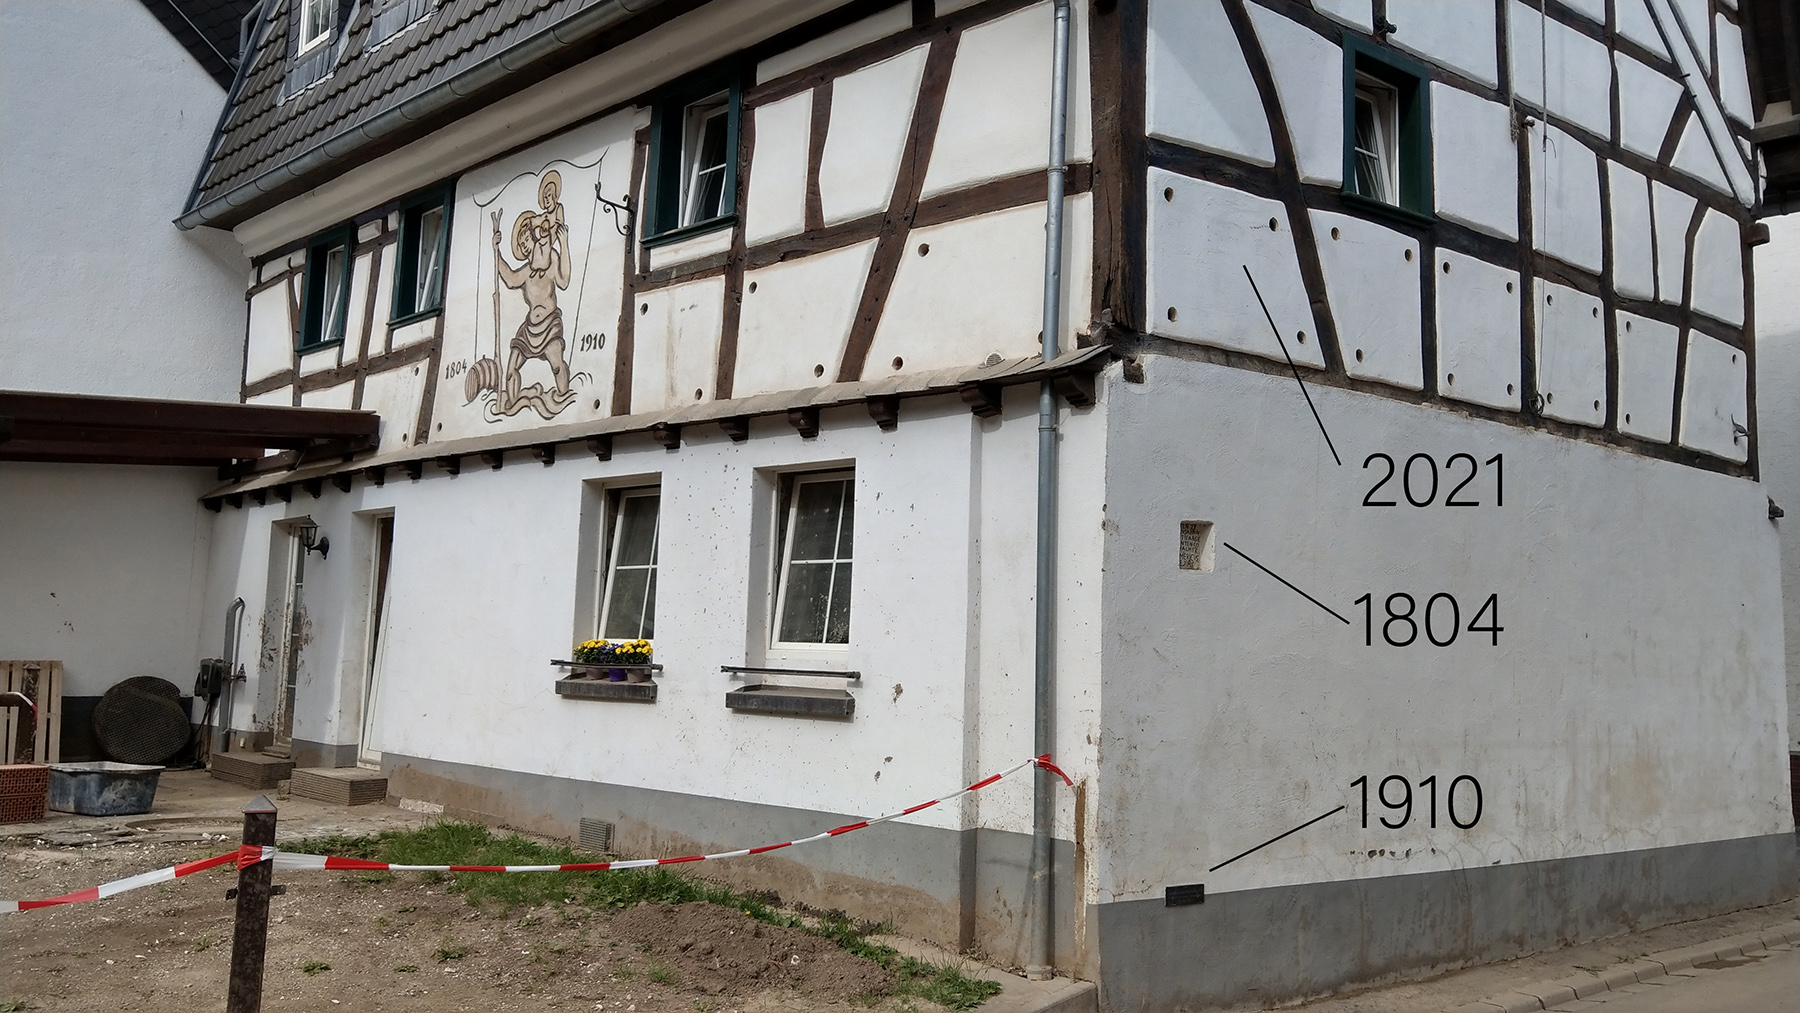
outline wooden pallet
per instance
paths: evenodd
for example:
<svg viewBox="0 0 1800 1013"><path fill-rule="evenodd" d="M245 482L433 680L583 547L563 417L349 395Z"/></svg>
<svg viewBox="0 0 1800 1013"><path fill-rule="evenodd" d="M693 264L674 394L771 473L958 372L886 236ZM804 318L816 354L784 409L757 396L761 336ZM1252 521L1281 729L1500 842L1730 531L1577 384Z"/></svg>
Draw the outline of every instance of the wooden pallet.
<svg viewBox="0 0 1800 1013"><path fill-rule="evenodd" d="M0 660L0 692L20 692L37 702L36 729L26 727L31 712L23 708L0 708L0 763L27 762L43 764L60 762L63 684L64 675L62 662L54 660ZM33 731L33 748L29 757L17 757L17 748L21 732Z"/></svg>
<svg viewBox="0 0 1800 1013"><path fill-rule="evenodd" d="M290 792L295 795L341 805L353 806L381 802L387 797L387 778L378 771L354 767L344 768L304 768L293 770Z"/></svg>
<svg viewBox="0 0 1800 1013"><path fill-rule="evenodd" d="M211 775L215 778L254 789L263 790L277 787L278 783L289 778L293 772L295 764L290 760L259 753L235 752L213 753L211 760Z"/></svg>

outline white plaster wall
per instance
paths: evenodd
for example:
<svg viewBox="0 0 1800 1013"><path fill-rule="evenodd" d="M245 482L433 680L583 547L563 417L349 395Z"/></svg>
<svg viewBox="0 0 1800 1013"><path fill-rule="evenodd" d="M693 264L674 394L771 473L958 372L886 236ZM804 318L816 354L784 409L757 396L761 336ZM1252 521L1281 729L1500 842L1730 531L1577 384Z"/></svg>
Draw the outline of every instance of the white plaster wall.
<svg viewBox="0 0 1800 1013"><path fill-rule="evenodd" d="M1294 146L1299 175L1303 181L1336 186L1343 183L1343 58L1341 49L1315 33L1260 5L1250 4L1246 9L1268 63L1287 127Z"/></svg>
<svg viewBox="0 0 1800 1013"><path fill-rule="evenodd" d="M640 311L636 324L632 379L632 411L652 411L696 403L709 397L714 389L724 290L724 278L715 277L650 292L636 298Z"/></svg>
<svg viewBox="0 0 1800 1013"><path fill-rule="evenodd" d="M1618 162L1608 161L1612 248L1612 271L1615 288L1620 294L1647 300L1655 298L1655 267L1650 194L1648 180L1642 175Z"/></svg>
<svg viewBox="0 0 1800 1013"><path fill-rule="evenodd" d="M749 114L754 122L755 138L749 170L749 188L744 211L746 242L752 245L804 231L805 211L813 91L809 90L753 109Z"/></svg>
<svg viewBox="0 0 1800 1013"><path fill-rule="evenodd" d="M1437 298L1438 390L1445 397L1515 412L1520 406L1518 387L1522 361L1519 338L1520 298L1517 272L1448 250L1438 250Z"/></svg>
<svg viewBox="0 0 1800 1013"><path fill-rule="evenodd" d="M1494 4L1479 0L1388 0L1386 19L1400 27L1390 40L1395 46L1490 86L1498 85L1498 58Z"/></svg>
<svg viewBox="0 0 1800 1013"><path fill-rule="evenodd" d="M1693 258L1692 307L1697 311L1735 326L1740 326L1744 323L1745 300L1741 232L1735 219L1709 207L1696 236Z"/></svg>
<svg viewBox="0 0 1800 1013"><path fill-rule="evenodd" d="M196 670L195 635L202 621L201 600L214 517L199 504L200 495L217 483L211 469L0 462L0 655L12 659L56 659L65 663L65 696L94 696L125 678L143 675L163 677L187 691Z"/></svg>
<svg viewBox="0 0 1800 1013"><path fill-rule="evenodd" d="M244 327L243 287L250 266L230 236L211 229L182 234L169 222L181 211L223 101L223 91L136 0L5 0L0 6L0 180L0 222L0 299L6 336L0 344L0 381L5 387L113 395L237 401L241 377Z"/></svg>
<svg viewBox="0 0 1800 1013"><path fill-rule="evenodd" d="M733 391L739 397L761 392L801 389L835 381L844 347L866 281L876 242L872 240L853 246L746 272ZM864 376L882 375L886 364L871 360Z"/></svg>
<svg viewBox="0 0 1800 1013"><path fill-rule="evenodd" d="M1610 91L1611 76L1606 46L1552 19L1545 23L1534 8L1515 0L1508 7L1509 53L1513 86L1516 95L1604 138L1611 135Z"/></svg>
<svg viewBox="0 0 1800 1013"><path fill-rule="evenodd" d="M1287 360L1262 311L1265 303L1286 344L1286 353L1299 363L1322 368L1323 362L1309 301L1299 271L1290 223L1283 203L1152 167L1148 172L1147 217L1147 329L1162 336L1246 352L1280 362Z"/></svg>
<svg viewBox="0 0 1800 1013"><path fill-rule="evenodd" d="M1314 0L1313 7L1320 12L1333 19L1360 29L1365 32L1371 31L1373 26L1373 10L1371 0Z"/></svg>
<svg viewBox="0 0 1800 1013"><path fill-rule="evenodd" d="M1757 450L1761 481L1765 491L1775 503L1790 511L1800 506L1800 286L1792 282L1800 273L1800 216L1786 215L1764 219L1770 228L1771 242L1754 248L1756 343ZM1774 524L1780 535L1787 684L1788 750L1800 753L1800 532L1799 521L1783 519Z"/></svg>
<svg viewBox="0 0 1800 1013"><path fill-rule="evenodd" d="M1672 422L1679 329L1673 325L1620 311L1617 315L1619 426L1621 431L1659 442L1669 442L1672 437Z"/></svg>
<svg viewBox="0 0 1800 1013"><path fill-rule="evenodd" d="M1593 151L1562 130L1539 123L1532 126L1527 137L1532 177L1534 244L1537 249L1579 267L1598 273L1602 267L1602 240L1598 161Z"/></svg>
<svg viewBox="0 0 1800 1013"><path fill-rule="evenodd" d="M1436 82L1431 87L1433 180L1437 212L1443 217L1508 240L1518 238L1518 170L1511 111L1505 106Z"/></svg>
<svg viewBox="0 0 1800 1013"><path fill-rule="evenodd" d="M1615 56L1620 89L1620 144L1628 150L1653 160L1659 158L1663 142L1671 124L1676 103L1684 92L1681 83L1620 52Z"/></svg>
<svg viewBox="0 0 1800 1013"><path fill-rule="evenodd" d="M245 377L247 382L254 382L293 368L296 325L291 319L289 285L275 285L249 296L248 336L245 351L246 358Z"/></svg>
<svg viewBox="0 0 1800 1013"><path fill-rule="evenodd" d="M1275 164L1272 142L1259 95L1223 8L1219 0L1150 0L1148 11L1146 129L1149 136L1239 158L1264 166Z"/></svg>
<svg viewBox="0 0 1800 1013"><path fill-rule="evenodd" d="M1659 182L1652 182L1652 204L1656 233L1658 299L1666 303L1679 303L1683 300L1687 266L1687 252L1686 237L1697 200Z"/></svg>
<svg viewBox="0 0 1800 1013"><path fill-rule="evenodd" d="M354 381L347 381L338 385L302 393L302 406L347 409L353 408Z"/></svg>
<svg viewBox="0 0 1800 1013"><path fill-rule="evenodd" d="M1707 135L1706 128L1698 115L1690 119L1684 128L1670 164L1676 169L1711 188L1725 194L1731 193L1731 187L1713 144Z"/></svg>
<svg viewBox="0 0 1800 1013"><path fill-rule="evenodd" d="M1373 222L1330 212L1310 212L1345 371L1354 377L1375 380L1414 390L1423 388L1420 276L1427 269L1412 238Z"/></svg>
<svg viewBox="0 0 1800 1013"><path fill-rule="evenodd" d="M1020 173L1044 169L1048 159L1052 36L1051 4L1044 2L965 30L960 39L931 158L922 187L925 196ZM1078 0L1072 5L1069 69L1067 157L1070 162L1089 161L1092 153L1088 74L1087 3Z"/></svg>
<svg viewBox="0 0 1800 1013"><path fill-rule="evenodd" d="M1724 112L1742 126L1749 127L1754 125L1754 121L1742 33L1738 27L1725 20L1723 14L1714 18L1718 53L1718 92Z"/></svg>
<svg viewBox="0 0 1800 1013"><path fill-rule="evenodd" d="M1535 340L1538 390L1544 399L1542 413L1551 418L1591 426L1602 425L1606 415L1606 356L1604 324L1600 299L1577 290L1538 279L1537 286L1538 333Z"/></svg>
<svg viewBox="0 0 1800 1013"><path fill-rule="evenodd" d="M235 558L215 553L209 602L245 596L253 617L268 613L270 524L308 516L344 550L307 562L310 644L303 653L295 735L312 741L355 742L369 545L358 529L374 512L394 511L393 599L376 746L387 753L832 812L887 812L970 782L970 771L1013 765L1030 754L1035 423L1032 398L1019 396L1001 419L977 420L956 397L906 402L898 431L882 433L858 406L828 413L818 438L803 441L779 419L758 420L745 444L697 429L671 454L641 436L620 437L610 462L567 453L552 468L514 465L370 485L225 513ZM848 668L861 672L854 720L822 721L730 713L722 697L738 684L718 667L741 663L767 602L754 591L765 567L751 505L780 471L846 467L857 475L856 546ZM662 487L656 649L665 670L653 707L560 699L550 685L562 673L548 664L591 630L573 619L584 481L646 481ZM1098 690L1097 629L1103 410L1064 413L1057 757L1076 778L1090 776ZM963 806L943 806L907 819L927 826L1030 829L1031 781L1016 777ZM1073 837L1074 794L1057 796L1058 836ZM250 665L250 700L277 670Z"/></svg>
<svg viewBox="0 0 1800 1013"><path fill-rule="evenodd" d="M759 62L756 67L756 81L762 83L775 79L907 29L911 24L911 10L908 4L900 3L883 11Z"/></svg>
<svg viewBox="0 0 1800 1013"><path fill-rule="evenodd" d="M1206 881L1209 893L1483 866L1786 832L1792 825L1781 753L1785 732L1776 538L1759 484L1533 431L1330 387L1312 392L1348 466L1336 467L1289 378L1157 356L1147 365L1149 384L1113 386L1108 407L1103 709L1097 852L1100 902L1160 897L1166 884ZM1505 505L1495 506L1488 471L1470 487L1485 505L1468 509L1361 506L1376 473L1353 464L1374 453L1504 456ZM1500 596L1500 646L1465 631L1451 647L1365 645L1359 594L1456 594L1466 626L1488 593ZM1354 778L1394 775L1445 782L1463 774L1480 779L1483 815L1470 831L1423 820L1423 796L1404 830L1380 828L1377 802L1363 830ZM1178 523L1210 519L1220 542L1229 542L1353 620L1346 626L1221 547L1214 573L1177 569ZM1210 867L1342 804L1349 809L1220 870Z"/></svg>
<svg viewBox="0 0 1800 1013"><path fill-rule="evenodd" d="M1039 354L1042 323L1045 204L1033 204L912 230L867 358L869 378L889 374L895 357L902 357L907 372L980 364L992 354L1005 359ZM1065 281L1060 348L1073 349L1075 333L1089 328L1092 243L1092 201L1086 194L1066 198L1063 277Z"/></svg>
<svg viewBox="0 0 1800 1013"><path fill-rule="evenodd" d="M1633 42L1645 47L1653 53L1667 59L1669 54L1645 0L1618 0L1616 7L1616 27L1620 35Z"/></svg>
<svg viewBox="0 0 1800 1013"><path fill-rule="evenodd" d="M1686 335L1687 349L1685 379L1678 440L1681 445L1732 461L1746 461L1749 449L1749 437L1737 430L1748 429L1747 390L1747 362L1744 353L1719 340L1690 330Z"/></svg>
<svg viewBox="0 0 1800 1013"><path fill-rule="evenodd" d="M921 45L884 61L840 77L832 83L832 108L819 175L821 209L826 225L885 211L890 203L906 142L912 130L914 108L929 46Z"/></svg>
<svg viewBox="0 0 1800 1013"><path fill-rule="evenodd" d="M370 374L365 381L361 405L362 409L376 412L380 419L379 453L389 453L409 445L418 418L429 362ZM440 383L453 382L440 377Z"/></svg>

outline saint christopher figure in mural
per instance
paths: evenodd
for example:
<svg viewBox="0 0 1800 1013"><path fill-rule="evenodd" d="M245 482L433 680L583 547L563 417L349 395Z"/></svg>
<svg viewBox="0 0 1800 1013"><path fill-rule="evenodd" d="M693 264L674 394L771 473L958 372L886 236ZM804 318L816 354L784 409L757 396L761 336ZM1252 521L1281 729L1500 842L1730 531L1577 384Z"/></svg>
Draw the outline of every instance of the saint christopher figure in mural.
<svg viewBox="0 0 1800 1013"><path fill-rule="evenodd" d="M549 420L575 401L570 371L565 356L563 313L557 302L557 290L568 290L571 274L568 233L561 196L562 178L556 170L545 171L538 189L539 211L521 211L512 228L511 253L522 262L518 267L511 266L501 248L500 211L493 212L492 242L496 275L494 298L496 336L499 329L500 286L519 291L526 305L526 315L512 338L503 379L495 376L497 363L490 360L480 363L468 374L469 401L485 388L495 390L491 410L495 416L513 416L528 408ZM544 360L553 374L554 384L549 390L536 383L525 385L521 376L525 365L532 360Z"/></svg>

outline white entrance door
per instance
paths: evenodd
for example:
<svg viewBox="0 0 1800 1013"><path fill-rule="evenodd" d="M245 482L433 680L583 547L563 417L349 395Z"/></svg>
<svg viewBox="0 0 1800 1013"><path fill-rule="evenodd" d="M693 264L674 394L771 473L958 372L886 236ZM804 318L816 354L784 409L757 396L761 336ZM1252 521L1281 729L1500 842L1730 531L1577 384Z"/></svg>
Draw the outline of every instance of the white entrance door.
<svg viewBox="0 0 1800 1013"><path fill-rule="evenodd" d="M388 640L386 628L391 611L391 583L389 579L393 540L393 515L374 518L374 547L370 580L370 610L367 638L358 765L379 768L382 754L375 746L381 674Z"/></svg>

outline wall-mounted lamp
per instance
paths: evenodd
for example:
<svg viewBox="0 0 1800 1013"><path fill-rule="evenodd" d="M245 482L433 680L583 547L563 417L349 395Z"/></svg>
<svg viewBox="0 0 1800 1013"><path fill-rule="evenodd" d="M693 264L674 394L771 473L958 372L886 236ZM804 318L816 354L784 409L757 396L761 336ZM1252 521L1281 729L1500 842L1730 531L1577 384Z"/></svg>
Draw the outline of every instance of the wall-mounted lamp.
<svg viewBox="0 0 1800 1013"><path fill-rule="evenodd" d="M319 536L317 524L305 523L295 527L295 533L304 552L318 551L322 559L328 558L329 542L328 536Z"/></svg>

